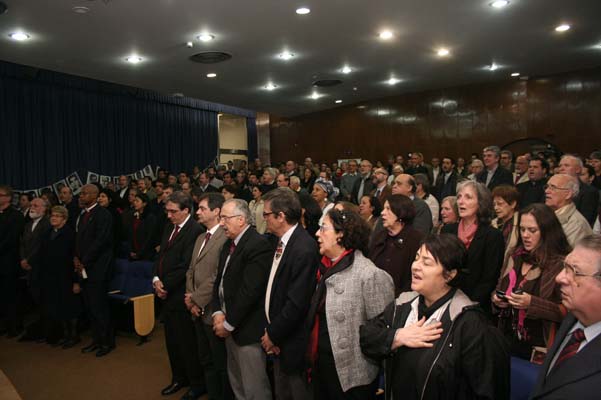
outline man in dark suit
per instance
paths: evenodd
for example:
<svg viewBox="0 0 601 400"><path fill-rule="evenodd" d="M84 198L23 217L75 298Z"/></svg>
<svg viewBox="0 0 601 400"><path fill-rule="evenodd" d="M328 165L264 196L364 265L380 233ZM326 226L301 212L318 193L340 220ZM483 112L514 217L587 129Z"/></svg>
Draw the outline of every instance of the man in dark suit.
<svg viewBox="0 0 601 400"><path fill-rule="evenodd" d="M23 322L17 311L17 284L19 272L19 241L24 223L24 215L11 205L13 193L12 188L6 185L0 185L0 319L3 324L0 328L0 335L8 334L8 338L16 337L23 329Z"/></svg>
<svg viewBox="0 0 601 400"><path fill-rule="evenodd" d="M383 205L388 198L392 193L390 188L387 183L388 179L388 171L384 168L377 168L374 172L372 178L372 182L375 186L373 190L371 191L370 196L377 198L380 204Z"/></svg>
<svg viewBox="0 0 601 400"><path fill-rule="evenodd" d="M176 191L167 198L165 209L169 222L165 227L162 238L159 253L154 265L153 287L159 300L161 309L160 313L161 319L164 324L165 338L172 374L172 383L162 390L162 395L169 395L179 391L183 386L191 386L182 399L196 399L206 392L203 376L198 357L194 327L193 323L185 303L186 274L191 261L193 248L197 238L204 229L190 216L193 209L192 197L181 191Z"/></svg>
<svg viewBox="0 0 601 400"><path fill-rule="evenodd" d="M74 198L71 188L67 185L63 185L60 189L58 194L60 206L61 205L68 209L69 217L67 223L75 232L75 225L80 212L79 204L78 199Z"/></svg>
<svg viewBox="0 0 601 400"><path fill-rule="evenodd" d="M441 166L442 172L438 175L435 187L435 196L440 203L446 197L456 195L456 188L458 181L464 179L457 172L455 169L455 161L450 157L443 157Z"/></svg>
<svg viewBox="0 0 601 400"><path fill-rule="evenodd" d="M212 192L218 192L219 190L208 182L210 182L209 176L204 172L199 175L199 187L203 193Z"/></svg>
<svg viewBox="0 0 601 400"><path fill-rule="evenodd" d="M311 298L316 282L316 271L319 264L319 251L316 242L299 223L301 215L301 205L297 195L289 189L279 188L264 195L264 213L268 230L278 238L278 242L272 263L265 298L265 314L268 322L261 340L263 349L269 354L274 353L274 385L276 398L284 400L303 400L311 397L307 381L303 375L305 364L305 353L307 346L307 336L302 324L310 305Z"/></svg>
<svg viewBox="0 0 601 400"><path fill-rule="evenodd" d="M569 312L558 331L552 346L548 352L537 383L531 395L531 399L571 399L586 400L598 399L601 386L601 309L599 305L601 301L601 236L590 235L577 242L573 251L565 258L565 268L557 275L556 280L560 287L562 302Z"/></svg>
<svg viewBox="0 0 601 400"><path fill-rule="evenodd" d="M574 203L577 209L586 219L592 228L598 216L599 198L599 191L593 186L583 183L579 178L582 171L583 165L582 159L569 153L561 157L559 165L559 173L569 175L577 178L579 186L578 193L573 200Z"/></svg>
<svg viewBox="0 0 601 400"><path fill-rule="evenodd" d="M430 209L426 202L415 195L417 185L413 176L406 174L398 175L393 182L392 189L392 194L401 194L407 196L412 200L415 207L416 214L413 220L413 228L426 235L432 230L433 224L432 214Z"/></svg>
<svg viewBox="0 0 601 400"><path fill-rule="evenodd" d="M372 167L372 163L368 160L362 160L360 164L360 173L361 177L355 180L353 185L351 197L351 201L356 204L359 204L362 196L370 193L374 188L374 186L371 177Z"/></svg>
<svg viewBox="0 0 601 400"><path fill-rule="evenodd" d="M240 400L253 399L271 399L271 387L265 370L266 357L260 343L266 324L264 305L265 292L272 262L273 251L267 239L260 235L250 226L251 214L247 203L240 199L230 199L224 203L220 217L220 223L229 239L225 244L221 253L219 267L213 291L213 328L216 335L225 339L227 354L227 366L230 383L236 398Z"/></svg>
<svg viewBox="0 0 601 400"><path fill-rule="evenodd" d="M544 187L547 182L546 174L547 175L549 166L545 159L536 158L529 161L528 176L528 181L518 184L517 189L520 194L519 209L521 209L533 203L545 203L545 191Z"/></svg>
<svg viewBox="0 0 601 400"><path fill-rule="evenodd" d="M222 247L228 238L219 223L219 217L225 198L219 193L206 193L200 196L197 213L198 222L205 226L207 232L199 235L195 244L190 265L186 275L186 286L185 303L194 321L199 359L204 371L204 376L209 398L217 400L233 398L227 375L226 360L226 351L223 339L217 337L213 331L211 302L212 304L213 287L217 272Z"/></svg>
<svg viewBox="0 0 601 400"><path fill-rule="evenodd" d="M113 219L109 211L98 205L97 200L99 192L99 188L91 183L83 186L79 196L79 203L82 211L76 224L76 254L74 260L74 266L83 279L82 286L83 301L91 323L93 338L93 342L81 350L85 353L96 351L96 357L102 357L109 353L114 347L114 338L110 320L110 313L107 294L113 260Z"/></svg>
<svg viewBox="0 0 601 400"><path fill-rule="evenodd" d="M500 148L497 146L489 146L483 149L483 161L485 168L481 173L476 176L476 180L486 185L487 188L492 191L496 186L504 184L513 185L513 176L511 172L499 165L500 157Z"/></svg>

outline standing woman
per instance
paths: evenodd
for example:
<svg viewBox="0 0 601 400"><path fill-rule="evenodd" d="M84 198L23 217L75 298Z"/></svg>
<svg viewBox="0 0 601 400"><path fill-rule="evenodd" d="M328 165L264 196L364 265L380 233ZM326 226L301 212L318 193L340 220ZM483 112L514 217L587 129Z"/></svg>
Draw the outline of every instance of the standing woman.
<svg viewBox="0 0 601 400"><path fill-rule="evenodd" d="M112 217L113 225L112 223L113 233L113 253L115 258L119 256L123 253L121 245L124 239L123 228L123 219L116 206L116 202L114 201L116 194L112 190L104 188L100 190L98 197L98 204L109 211ZM141 193L141 191L137 191L134 193ZM131 190L129 194L133 194Z"/></svg>
<svg viewBox="0 0 601 400"><path fill-rule="evenodd" d="M381 212L381 206L379 201L376 197L365 195L360 199L359 209L359 213L361 217L365 220L373 231L376 224L377 219Z"/></svg>
<svg viewBox="0 0 601 400"><path fill-rule="evenodd" d="M493 189L492 193L493 199L493 205L496 216L496 218L492 220L491 225L502 232L505 245L505 251L501 277L508 272L507 267L509 260L515 249L517 244L519 235L518 230L518 214L517 209L519 197L519 193L514 186L506 185L499 185Z"/></svg>
<svg viewBox="0 0 601 400"><path fill-rule="evenodd" d="M51 208L50 223L52 228L42 240L39 256L42 304L44 312L50 321L51 326L61 325L64 333L63 338L59 343L65 349L75 346L80 340L77 330L77 318L81 314L82 308L80 296L79 276L74 272L73 260L75 253L75 234L71 227L66 224L69 216L68 210L62 206L55 206Z"/></svg>
<svg viewBox="0 0 601 400"><path fill-rule="evenodd" d="M312 366L315 400L330 399L368 399L374 397L375 389L373 384L377 377L379 368L361 352L359 341L359 332L360 326L381 313L386 305L394 299L393 279L364 256L370 233L370 229L357 213L333 209L327 213L317 234L322 260L317 274L318 282L307 318L307 324L311 333L308 355Z"/></svg>
<svg viewBox="0 0 601 400"><path fill-rule="evenodd" d="M316 177L315 173L312 168L305 168L303 173L303 177L301 180L301 187L307 190L308 193L312 193L313 189L313 185L316 179Z"/></svg>
<svg viewBox="0 0 601 400"><path fill-rule="evenodd" d="M157 216L148 210L148 204L149 200L147 196L141 192L137 192L133 203L134 209L133 218L125 228L128 245L128 255L131 260L145 260L150 261L154 259L156 252L154 248L153 235L155 232L157 221Z"/></svg>
<svg viewBox="0 0 601 400"><path fill-rule="evenodd" d="M260 185L253 185L251 191L253 199L249 204L249 208L251 212L252 220L252 224L255 228L258 233L264 234L266 230L266 222L263 216L264 202L262 198L263 193L262 193Z"/></svg>
<svg viewBox="0 0 601 400"><path fill-rule="evenodd" d="M504 242L502 233L491 226L492 204L492 197L490 192L483 184L473 181L462 181L457 188L457 202L460 219L459 223L446 225L441 232L454 234L461 240L467 249L467 258L465 266L465 276L460 287L469 298L479 303L484 311L491 314L491 302L490 295L495 288L500 275L504 252Z"/></svg>
<svg viewBox="0 0 601 400"><path fill-rule="evenodd" d="M544 204L534 203L521 210L519 220L519 230L520 234L516 248L511 257L510 268L497 286L498 292L492 294L493 303L499 311L499 326L511 342L511 354L529 361L533 346L548 347L552 344L557 326L565 315L565 310L561 304L561 293L554 279L563 269L563 260L571 249L561 226L553 211Z"/></svg>
<svg viewBox="0 0 601 400"><path fill-rule="evenodd" d="M322 211L322 216L320 220L320 224L322 223L325 216L334 206L334 200L336 196L335 190L332 182L323 178L319 178L314 182L313 189L311 195L316 201Z"/></svg>
<svg viewBox="0 0 601 400"><path fill-rule="evenodd" d="M455 196L446 196L442 201L440 207L441 220L441 224L437 228L437 233L441 234L440 233L443 227L450 224L457 223L459 220L459 213L457 205L457 200Z"/></svg>

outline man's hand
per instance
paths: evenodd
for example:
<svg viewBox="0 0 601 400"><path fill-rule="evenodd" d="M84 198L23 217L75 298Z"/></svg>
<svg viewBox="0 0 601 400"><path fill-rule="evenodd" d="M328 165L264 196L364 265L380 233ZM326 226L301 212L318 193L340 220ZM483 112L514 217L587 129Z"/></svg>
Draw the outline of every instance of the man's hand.
<svg viewBox="0 0 601 400"><path fill-rule="evenodd" d="M189 309L192 315L198 318L201 317L202 313L202 310L198 306L194 304L190 309Z"/></svg>
<svg viewBox="0 0 601 400"><path fill-rule="evenodd" d="M230 334L231 333L224 328L225 315L221 313L214 316L213 317L213 330L216 336L223 338L227 338Z"/></svg>
<svg viewBox="0 0 601 400"><path fill-rule="evenodd" d="M194 302L193 302L191 293L185 293L184 300L186 306L188 310L191 310L192 307L195 306Z"/></svg>
<svg viewBox="0 0 601 400"><path fill-rule="evenodd" d="M81 272L84 268L83 264L81 262L78 257L74 257L73 261L74 263L74 267L75 271L80 273L81 275Z"/></svg>
<svg viewBox="0 0 601 400"><path fill-rule="evenodd" d="M279 347L274 345L269 336L266 330L265 329L265 333L262 337L261 340L261 344L264 350L267 354L272 354L279 355L280 351Z"/></svg>
<svg viewBox="0 0 601 400"><path fill-rule="evenodd" d="M81 287L79 283L75 282L72 287L72 292L75 294L79 294L81 291Z"/></svg>
<svg viewBox="0 0 601 400"><path fill-rule="evenodd" d="M27 271L31 270L31 266L30 265L26 259L24 259L20 261L20 265L22 269Z"/></svg>
<svg viewBox="0 0 601 400"><path fill-rule="evenodd" d="M155 290L156 295L163 300L166 299L168 293L164 288L163 284L160 280L156 280L153 285Z"/></svg>

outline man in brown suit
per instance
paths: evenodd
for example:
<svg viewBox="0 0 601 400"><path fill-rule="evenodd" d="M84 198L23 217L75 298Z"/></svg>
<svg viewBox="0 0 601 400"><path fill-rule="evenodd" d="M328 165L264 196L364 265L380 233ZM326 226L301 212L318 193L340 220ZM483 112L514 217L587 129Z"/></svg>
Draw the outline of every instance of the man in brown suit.
<svg viewBox="0 0 601 400"><path fill-rule="evenodd" d="M191 263L186 275L186 286L185 303L194 320L199 358L204 370L205 381L208 393L210 399L233 399L233 394L229 386L226 364L226 353L224 341L213 333L211 301L213 294L213 287L217 272L221 250L224 244L228 239L219 223L221 209L225 199L220 193L209 192L202 195L199 200L199 206L197 211L198 221L206 227L207 232L202 234L197 238L192 255Z"/></svg>

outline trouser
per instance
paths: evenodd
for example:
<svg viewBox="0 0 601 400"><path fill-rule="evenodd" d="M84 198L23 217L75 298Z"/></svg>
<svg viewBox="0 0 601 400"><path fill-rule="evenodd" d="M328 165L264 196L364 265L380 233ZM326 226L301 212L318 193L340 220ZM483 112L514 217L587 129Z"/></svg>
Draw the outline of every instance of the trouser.
<svg viewBox="0 0 601 400"><path fill-rule="evenodd" d="M230 383L237 400L272 400L271 388L266 371L266 356L259 343L242 346L237 345L230 335L225 341L227 352L227 366Z"/></svg>
<svg viewBox="0 0 601 400"><path fill-rule="evenodd" d="M227 355L224 340L216 336L213 331L212 326L205 324L199 317L194 323L196 335L199 359L204 371L205 383L206 383L209 400L233 400L234 398L232 390L229 383L226 361Z"/></svg>
<svg viewBox="0 0 601 400"><path fill-rule="evenodd" d="M301 372L290 374L284 373L281 368L281 359L275 358L273 362L274 374L274 387L276 396L276 400L311 400L313 397L313 393L311 388L306 379Z"/></svg>
<svg viewBox="0 0 601 400"><path fill-rule="evenodd" d="M5 327L10 334L15 334L22 329L23 325L22 315L18 311L18 277L14 274L8 274L6 275L0 275L0 312L5 323Z"/></svg>
<svg viewBox="0 0 601 400"><path fill-rule="evenodd" d="M319 353L318 359L316 363L313 376L314 396L315 400L367 400L375 398L376 387L375 383L368 385L357 386L343 392L338 376L333 355L327 354Z"/></svg>
<svg viewBox="0 0 601 400"><path fill-rule="evenodd" d="M98 282L91 282L84 280L82 287L82 295L85 307L92 329L92 336L95 344L103 346L114 346L114 334L110 318L110 312L107 291L108 284L102 281Z"/></svg>

